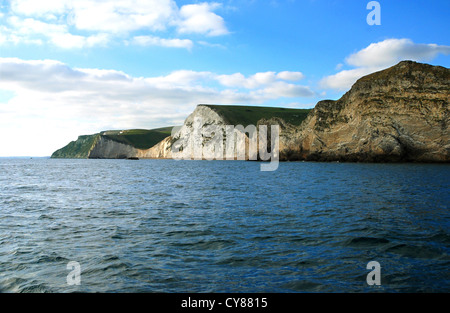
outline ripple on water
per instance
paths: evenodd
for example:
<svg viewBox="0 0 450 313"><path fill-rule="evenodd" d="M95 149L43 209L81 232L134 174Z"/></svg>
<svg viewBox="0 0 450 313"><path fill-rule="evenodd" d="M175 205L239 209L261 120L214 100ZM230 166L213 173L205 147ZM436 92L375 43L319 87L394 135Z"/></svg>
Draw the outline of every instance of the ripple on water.
<svg viewBox="0 0 450 313"><path fill-rule="evenodd" d="M392 246L385 249L385 252L399 255L403 257L412 258L435 259L439 259L447 255L441 251L437 249L428 247L423 245L418 246L414 245L406 244L397 244Z"/></svg>
<svg viewBox="0 0 450 313"><path fill-rule="evenodd" d="M375 246L373 247L384 245L389 243L390 241L389 240L384 238L364 237L357 237L349 239L345 242L345 245L355 247L366 247Z"/></svg>

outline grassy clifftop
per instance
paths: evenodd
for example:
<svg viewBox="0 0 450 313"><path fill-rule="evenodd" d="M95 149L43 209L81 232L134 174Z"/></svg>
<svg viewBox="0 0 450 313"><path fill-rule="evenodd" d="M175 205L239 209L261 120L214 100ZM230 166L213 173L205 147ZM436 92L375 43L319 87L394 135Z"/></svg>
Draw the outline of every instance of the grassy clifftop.
<svg viewBox="0 0 450 313"><path fill-rule="evenodd" d="M268 107L246 106L208 105L204 105L212 109L225 119L229 125L241 125L245 126L252 125L257 125L257 123L261 118L268 119L278 117L291 124L297 126L303 122L311 110L309 109L294 109L288 108Z"/></svg>
<svg viewBox="0 0 450 313"><path fill-rule="evenodd" d="M167 137L171 135L172 127L166 127L162 128L150 130L138 129L119 131L106 131L100 134L104 137L111 140L129 145L130 145L138 149L148 149L152 147Z"/></svg>

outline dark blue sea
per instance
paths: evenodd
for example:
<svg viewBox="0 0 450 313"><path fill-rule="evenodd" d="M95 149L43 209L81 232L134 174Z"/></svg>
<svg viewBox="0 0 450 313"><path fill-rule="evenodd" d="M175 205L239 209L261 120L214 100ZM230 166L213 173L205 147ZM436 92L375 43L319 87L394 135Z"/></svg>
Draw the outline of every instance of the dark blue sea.
<svg viewBox="0 0 450 313"><path fill-rule="evenodd" d="M173 293L196 292L278 293L309 292L450 292L450 165L316 163L302 162L282 163L276 172L260 172L260 163L233 161L116 160L63 160L42 158L4 159L0 160L0 292L156 292ZM366 279L371 270L365 267L371 260L380 263L381 285L368 286ZM66 267L70 261L80 264L79 285L67 284L72 268Z"/></svg>

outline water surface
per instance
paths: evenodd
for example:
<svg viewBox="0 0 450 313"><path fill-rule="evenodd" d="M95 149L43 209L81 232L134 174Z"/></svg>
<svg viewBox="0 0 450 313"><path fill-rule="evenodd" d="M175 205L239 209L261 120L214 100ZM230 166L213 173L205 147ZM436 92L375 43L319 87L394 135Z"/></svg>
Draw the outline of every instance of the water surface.
<svg viewBox="0 0 450 313"><path fill-rule="evenodd" d="M305 162L281 163L277 172L259 172L260 163L235 161L109 160L0 159L0 290L4 292L330 292L450 292L450 242L450 165L309 163ZM378 261L381 265L381 286L367 286L368 261ZM81 286L68 286L66 279L70 271L66 267L71 260L81 264Z"/></svg>

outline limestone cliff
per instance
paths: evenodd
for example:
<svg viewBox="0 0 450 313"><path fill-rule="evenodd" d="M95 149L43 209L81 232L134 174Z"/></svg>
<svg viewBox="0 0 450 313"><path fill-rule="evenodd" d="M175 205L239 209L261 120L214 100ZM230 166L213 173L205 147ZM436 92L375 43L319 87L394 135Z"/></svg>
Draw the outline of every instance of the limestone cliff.
<svg viewBox="0 0 450 313"><path fill-rule="evenodd" d="M194 111L188 117L185 121L182 127L173 132L172 136L165 139L154 147L144 151L140 151L139 156L141 158L172 158L172 148L174 143L178 143L185 148L189 146L193 139L194 127L198 127L202 129L210 125L222 126L225 127L227 123L223 116L221 116L210 107L206 105L198 105ZM190 150L188 158L193 159L195 158L193 149ZM208 141L205 137L202 141L202 146L206 146ZM200 125L194 125L197 120Z"/></svg>
<svg viewBox="0 0 450 313"><path fill-rule="evenodd" d="M87 158L94 159L119 159L134 158L138 153L138 149L134 148L133 146L108 139L103 136L99 136L99 138L96 143L92 148Z"/></svg>
<svg viewBox="0 0 450 313"><path fill-rule="evenodd" d="M178 150L175 146L182 147L181 151L185 153L183 158L190 159L225 159L229 160L238 159L256 159L260 156L256 151L260 142L257 140L252 142L249 132L254 125L256 130L261 125L265 125L264 121L275 119L280 122L275 124L288 125L287 120L294 124L292 127L298 127L311 110L262 107L237 106L198 105L185 121L182 127L172 133L172 135L153 147L147 150L138 152L139 158L173 158L172 150ZM198 129L202 134L196 138L195 133ZM199 149L193 148L197 139ZM208 134L208 128L216 130ZM270 131L268 137L270 140Z"/></svg>
<svg viewBox="0 0 450 313"><path fill-rule="evenodd" d="M281 159L288 160L344 161L379 162L400 162L404 161L431 162L450 162L449 108L450 86L450 69L407 61L403 61L397 65L385 70L363 77L340 99L336 101L327 100L319 102L299 128L289 127L282 138Z"/></svg>

